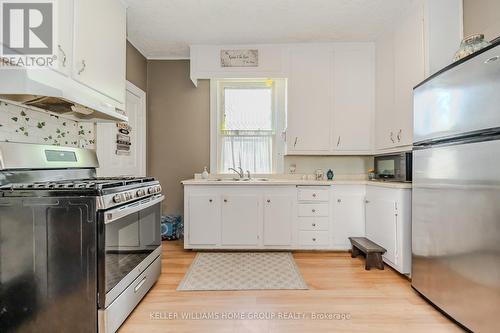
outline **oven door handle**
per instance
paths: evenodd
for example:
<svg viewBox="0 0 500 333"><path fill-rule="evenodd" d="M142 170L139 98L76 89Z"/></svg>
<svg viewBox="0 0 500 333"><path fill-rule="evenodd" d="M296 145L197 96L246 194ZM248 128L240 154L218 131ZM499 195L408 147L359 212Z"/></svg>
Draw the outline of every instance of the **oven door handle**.
<svg viewBox="0 0 500 333"><path fill-rule="evenodd" d="M152 206L163 201L165 197L164 198L164 194L159 196L151 197L145 200L139 201L126 206L115 209L109 211L104 213L104 223L106 224L111 223L121 218L130 214L135 213L144 209Z"/></svg>

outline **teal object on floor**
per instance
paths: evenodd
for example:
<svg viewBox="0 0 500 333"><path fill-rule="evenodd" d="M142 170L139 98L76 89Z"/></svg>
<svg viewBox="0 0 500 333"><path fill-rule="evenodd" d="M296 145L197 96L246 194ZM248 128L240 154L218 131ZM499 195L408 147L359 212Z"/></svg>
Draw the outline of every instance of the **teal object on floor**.
<svg viewBox="0 0 500 333"><path fill-rule="evenodd" d="M183 221L182 216L178 215L167 215L162 217L161 224L161 234L162 240L177 240L183 238Z"/></svg>

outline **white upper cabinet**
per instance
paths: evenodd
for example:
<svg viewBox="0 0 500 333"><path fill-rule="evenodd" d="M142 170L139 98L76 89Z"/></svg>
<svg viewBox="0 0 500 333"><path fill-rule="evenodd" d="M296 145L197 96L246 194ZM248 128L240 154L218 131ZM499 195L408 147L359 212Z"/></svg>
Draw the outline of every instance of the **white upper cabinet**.
<svg viewBox="0 0 500 333"><path fill-rule="evenodd" d="M380 149L387 149L412 146L413 141L413 88L428 76L451 63L454 52L458 49L462 35L462 0L444 0L440 1L424 0L414 1L411 8L396 21L394 26L381 35L376 43L376 97L375 148Z"/></svg>
<svg viewBox="0 0 500 333"><path fill-rule="evenodd" d="M374 110L374 45L367 43L361 44L337 44L334 51L333 121L333 151L369 152L373 149L372 141Z"/></svg>
<svg viewBox="0 0 500 333"><path fill-rule="evenodd" d="M424 41L425 45L424 49L425 55L425 77L430 76L453 62L452 60L455 53L458 49L463 36L463 0L423 0L424 12Z"/></svg>
<svg viewBox="0 0 500 333"><path fill-rule="evenodd" d="M57 31L56 40L54 44L56 60L53 64L52 68L63 75L70 76L71 72L73 49L73 26L74 0L61 0L55 2L56 13L55 13L57 24Z"/></svg>
<svg viewBox="0 0 500 333"><path fill-rule="evenodd" d="M374 46L369 43L341 43L337 44L306 44L290 47L289 54L287 128L287 154L313 154L322 155L371 153L373 146L372 142L374 105Z"/></svg>
<svg viewBox="0 0 500 333"><path fill-rule="evenodd" d="M287 129L287 153L308 153L327 154L331 146L332 94L333 52L331 45L302 45L290 47L289 62L288 92Z"/></svg>
<svg viewBox="0 0 500 333"><path fill-rule="evenodd" d="M395 144L394 127L394 97L395 93L394 78L394 39L392 31L386 33L377 41L376 54L376 105L375 128L375 149L382 149L390 147Z"/></svg>
<svg viewBox="0 0 500 333"><path fill-rule="evenodd" d="M126 9L119 0L75 0L75 14L73 72L73 76L76 80L121 103L125 103L126 43Z"/></svg>
<svg viewBox="0 0 500 333"><path fill-rule="evenodd" d="M395 88L394 95L394 136L395 146L403 146L412 145L413 141L413 87L424 79L424 61L423 34L423 10L420 5L413 10L401 19L399 26L394 33L394 41L395 47L394 52L394 84Z"/></svg>

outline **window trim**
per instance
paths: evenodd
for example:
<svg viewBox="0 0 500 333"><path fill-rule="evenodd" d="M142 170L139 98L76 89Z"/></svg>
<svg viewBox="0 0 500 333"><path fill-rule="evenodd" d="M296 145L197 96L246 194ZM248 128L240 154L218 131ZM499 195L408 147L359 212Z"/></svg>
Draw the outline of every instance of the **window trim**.
<svg viewBox="0 0 500 333"><path fill-rule="evenodd" d="M210 172L217 174L230 174L226 171L219 171L219 165L221 161L221 140L222 136L220 135L224 106L220 103L223 103L223 91L224 87L239 87L244 88L247 83L251 83L266 89L265 79L210 79ZM272 109L273 116L272 121L274 133L272 143L273 151L272 160L271 173L282 173L284 169L284 163L283 158L285 149L284 134L285 125L286 89L286 81L282 79L273 80L272 98L273 102Z"/></svg>

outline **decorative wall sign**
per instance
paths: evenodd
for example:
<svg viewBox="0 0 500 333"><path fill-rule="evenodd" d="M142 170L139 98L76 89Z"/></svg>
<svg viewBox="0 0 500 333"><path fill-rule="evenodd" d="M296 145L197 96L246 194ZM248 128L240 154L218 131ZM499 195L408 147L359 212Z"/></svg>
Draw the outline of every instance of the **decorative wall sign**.
<svg viewBox="0 0 500 333"><path fill-rule="evenodd" d="M117 123L117 130L118 132L116 136L116 155L122 155L126 156L130 155L131 141L130 134L132 130L131 126L126 123Z"/></svg>
<svg viewBox="0 0 500 333"><path fill-rule="evenodd" d="M220 52L221 67L258 67L258 49L231 49L233 50L226 49L222 49Z"/></svg>

